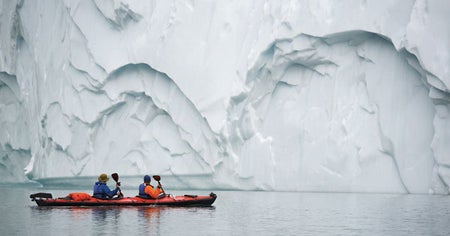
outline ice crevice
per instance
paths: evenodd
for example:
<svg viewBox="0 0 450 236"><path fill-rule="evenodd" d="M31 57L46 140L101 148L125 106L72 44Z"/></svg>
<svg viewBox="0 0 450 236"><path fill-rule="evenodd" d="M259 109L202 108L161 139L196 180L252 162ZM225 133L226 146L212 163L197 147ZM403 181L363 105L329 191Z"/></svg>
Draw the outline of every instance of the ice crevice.
<svg viewBox="0 0 450 236"><path fill-rule="evenodd" d="M121 119L130 120L125 122L142 128L144 130L128 127L137 131L133 141L123 141L130 144L129 148L143 154L143 158L147 159L146 170L153 171L160 173L164 170L170 169L175 173L180 170L181 166L188 163L199 170L192 173L211 173L214 163L211 159L211 153L205 152L204 148L196 143L206 141L205 137L213 135L202 117L198 114L193 106L167 76L156 71L146 64L130 64L117 69L108 76L102 89L115 104L118 100L124 102L121 108L117 108L109 115L108 119L115 119L116 113ZM184 113L188 113L191 120L197 127L188 124ZM158 162L159 170L154 170L155 166L149 167L151 162ZM127 159L126 154L118 159ZM202 132L210 133L205 136ZM150 148L154 153L149 154ZM130 150L125 153L132 153Z"/></svg>
<svg viewBox="0 0 450 236"><path fill-rule="evenodd" d="M94 2L96 8L105 18L116 30L120 30L126 27L128 23L133 22L138 22L142 17L141 15L135 12L130 8L128 4L122 2L112 1L106 2L95 0Z"/></svg>
<svg viewBox="0 0 450 236"><path fill-rule="evenodd" d="M376 34L360 31L317 37L302 34L289 39L276 40L263 52L248 74L246 84L247 93L233 103L228 116L238 118L229 122L231 136L239 139L242 143L234 143L232 147L241 159L245 158L241 150L251 144L251 133L273 138L273 155L266 153L275 160L274 175L278 176L277 188L298 189L309 191L318 191L325 182L332 182L337 188L332 190L345 189L349 191L365 191L366 188L389 192L394 191L410 193L426 192L437 173L432 171L435 161L433 153L430 147L434 134L431 124L434 117L433 99L428 97L430 85L416 72L417 68L410 66L412 54L398 52L389 40ZM299 170L299 180L305 183L299 185L289 180L289 169ZM386 180L382 187L378 183L380 174L385 176ZM302 150L294 146L299 144L294 140L303 140L301 144ZM420 137L414 136L415 131L425 135ZM252 168L245 166L239 169L248 171ZM341 124L345 125L346 132L341 132ZM423 180L417 180L416 176L422 176ZM398 104L392 105L392 100L396 100ZM360 90L361 81L365 88ZM281 187L278 182L283 182L285 186ZM394 70L393 65L402 68ZM413 147L412 143L422 145ZM418 111L429 111L422 114ZM271 124L277 124L275 129ZM420 167L415 163L422 163Z"/></svg>
<svg viewBox="0 0 450 236"><path fill-rule="evenodd" d="M92 96L91 101L98 101L99 96L107 98L100 108L94 103L83 102L84 109L93 113L87 121L85 116L67 115L57 101L49 105L41 123L47 140L43 147L46 158L43 163L58 163L62 166L70 166L69 170L47 172L39 167L47 164L40 164L33 170L29 170L29 176L38 176L46 178L65 177L68 171L76 176L95 175L99 170L91 167L103 162L112 163L111 170L119 171L124 175L136 175L150 172L162 174L190 174L211 175L218 161L220 149L203 143L215 140L215 136L193 105L167 76L154 70L146 64L128 64L114 71L106 79L98 91L84 88L79 91L91 91ZM192 169L187 173L183 173L184 165L189 165ZM80 96L76 92L76 97L82 101L86 96ZM126 131L127 136L120 135ZM117 166L123 167L118 170ZM188 121L185 116L190 117Z"/></svg>
<svg viewBox="0 0 450 236"><path fill-rule="evenodd" d="M4 183L20 181L25 182L29 180L24 173L23 168L30 160L30 155L31 151L29 141L26 137L27 132L27 120L23 115L25 111L21 101L21 92L15 75L12 75L4 71L0 71L0 114L9 114L7 115L0 116L0 143L0 175Z"/></svg>

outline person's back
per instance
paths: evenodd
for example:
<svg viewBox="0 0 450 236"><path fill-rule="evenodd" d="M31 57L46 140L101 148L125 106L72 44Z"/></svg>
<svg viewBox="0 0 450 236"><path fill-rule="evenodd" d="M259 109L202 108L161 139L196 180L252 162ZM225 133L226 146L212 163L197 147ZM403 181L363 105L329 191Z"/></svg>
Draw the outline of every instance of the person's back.
<svg viewBox="0 0 450 236"><path fill-rule="evenodd" d="M120 189L116 183L116 187L112 192L109 188L106 183L109 179L106 174L102 173L98 178L98 179L97 183L96 181L93 187L93 197L104 199L112 198L113 196L117 194L117 193Z"/></svg>
<svg viewBox="0 0 450 236"><path fill-rule="evenodd" d="M144 182L145 183L141 183L139 186L139 194L137 194L141 197L148 197L148 196L145 192L145 188L147 184Z"/></svg>

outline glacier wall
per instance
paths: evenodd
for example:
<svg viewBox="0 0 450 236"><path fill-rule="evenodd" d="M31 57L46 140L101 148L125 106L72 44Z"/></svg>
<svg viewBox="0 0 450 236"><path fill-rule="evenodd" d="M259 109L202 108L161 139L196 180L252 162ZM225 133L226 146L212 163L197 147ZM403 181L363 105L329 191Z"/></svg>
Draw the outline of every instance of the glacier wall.
<svg viewBox="0 0 450 236"><path fill-rule="evenodd" d="M449 193L450 175L450 116L449 112L450 62L450 30L447 25L450 1L327 1L128 1L124 0L36 1L1 1L0 10L0 174L2 183L90 177L94 179L101 172L140 177L144 174L159 174L172 179L173 186L181 185L193 188L254 189L265 190L420 193Z"/></svg>

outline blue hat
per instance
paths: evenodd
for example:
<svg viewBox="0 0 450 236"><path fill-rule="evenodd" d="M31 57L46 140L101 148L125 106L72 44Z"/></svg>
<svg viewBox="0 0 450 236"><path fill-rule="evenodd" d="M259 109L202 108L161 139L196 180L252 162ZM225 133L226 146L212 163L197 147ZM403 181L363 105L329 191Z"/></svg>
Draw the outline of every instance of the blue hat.
<svg viewBox="0 0 450 236"><path fill-rule="evenodd" d="M144 178L144 183L150 183L151 179L149 175L145 175Z"/></svg>

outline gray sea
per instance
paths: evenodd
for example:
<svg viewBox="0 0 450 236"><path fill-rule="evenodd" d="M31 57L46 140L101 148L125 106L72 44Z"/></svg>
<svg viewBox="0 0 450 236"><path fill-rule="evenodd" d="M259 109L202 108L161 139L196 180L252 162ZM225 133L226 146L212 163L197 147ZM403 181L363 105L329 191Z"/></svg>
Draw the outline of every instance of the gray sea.
<svg viewBox="0 0 450 236"><path fill-rule="evenodd" d="M159 207L151 206L129 207L39 207L28 198L31 193L42 192L52 193L54 197L62 197L71 192L83 191L91 193L90 189L77 189L76 191L54 188L49 189L35 186L23 186L19 187L3 186L1 190L0 221L0 235L167 235L332 235L450 235L450 196L446 195L359 194L353 193L323 193L277 192L219 191L213 191L219 196L212 207ZM189 194L207 195L210 191L165 191L176 195ZM123 189L125 196L135 196L135 190Z"/></svg>

